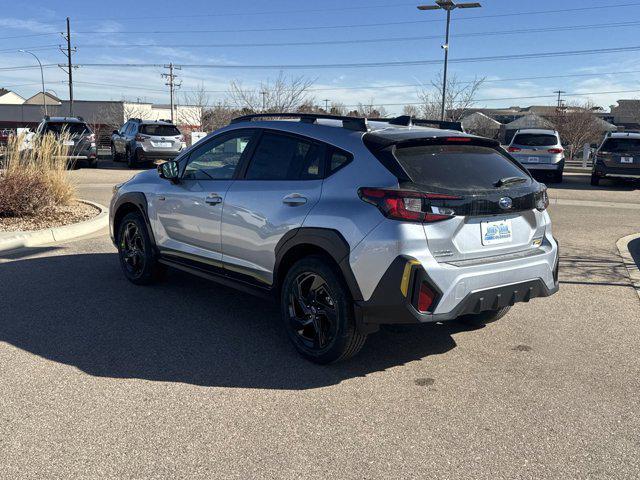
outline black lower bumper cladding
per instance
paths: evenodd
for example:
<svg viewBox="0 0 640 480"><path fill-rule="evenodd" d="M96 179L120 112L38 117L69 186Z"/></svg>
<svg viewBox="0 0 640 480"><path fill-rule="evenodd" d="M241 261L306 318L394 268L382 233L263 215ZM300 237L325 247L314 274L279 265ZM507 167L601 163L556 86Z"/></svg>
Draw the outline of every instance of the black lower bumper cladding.
<svg viewBox="0 0 640 480"><path fill-rule="evenodd" d="M435 288L422 266L418 265L413 269L406 298L400 289L402 278L408 259L399 256L392 263L383 276L370 299L366 301L356 302L358 314L364 324L408 324L452 320L463 315L480 313L489 310L495 310L521 302L527 302L533 298L549 296L558 290L558 283L550 290L541 278L469 293L458 305L453 311L442 314L423 313L418 311L415 306L415 293L419 288L421 282L425 281L430 284L437 293L433 308L437 307L437 303L441 296L441 292ZM557 279L557 272L553 274Z"/></svg>

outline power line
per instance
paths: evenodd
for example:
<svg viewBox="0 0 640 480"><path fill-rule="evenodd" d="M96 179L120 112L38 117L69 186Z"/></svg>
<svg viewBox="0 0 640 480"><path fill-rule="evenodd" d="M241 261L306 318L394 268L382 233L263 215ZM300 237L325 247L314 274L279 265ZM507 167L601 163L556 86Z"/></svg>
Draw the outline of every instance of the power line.
<svg viewBox="0 0 640 480"><path fill-rule="evenodd" d="M39 46L17 47L2 49L0 49L0 52L4 53L17 52L22 49L23 50L39 51L53 49L58 49L58 45L41 45Z"/></svg>
<svg viewBox="0 0 640 480"><path fill-rule="evenodd" d="M292 42L263 42L245 43L187 44L131 43L120 43L111 45L105 44L94 44L80 45L79 48L139 48L154 47L177 48L244 48L294 46L315 46L345 44L358 44L415 41L426 40L440 38L442 35L429 35L427 36L392 37L343 40L335 40ZM474 32L452 35L455 38L461 38L502 35L511 35L562 31L560 32L599 28L620 28L640 25L640 20L631 22L623 22L598 24L559 26L539 28L497 31Z"/></svg>
<svg viewBox="0 0 640 480"><path fill-rule="evenodd" d="M198 69L202 68L209 69L250 69L254 70L267 69L276 69L280 70L289 69L365 68L384 67L416 66L421 65L439 64L442 60L415 60L384 62L347 63L325 64L281 64L277 65L217 64L181 64L180 67ZM640 50L640 46L630 46L628 47L619 47L596 49L530 53L461 58L449 60L453 63L473 63L491 61L501 61L505 60L560 57L636 51ZM150 67L157 68L163 68L164 64L142 63L84 63L77 66L90 67L146 68Z"/></svg>
<svg viewBox="0 0 640 480"><path fill-rule="evenodd" d="M378 23L356 24L328 25L311 26L289 27L233 29L203 30L190 29L170 30L152 30L102 31L96 30L75 32L83 34L111 34L115 35L126 34L169 34L218 33L243 32L262 32L318 30L329 29L352 28L379 27L441 22L441 20L433 19L428 20L420 20L402 21ZM632 2L634 3L612 4L607 4L598 6L538 11L521 12L487 15L463 17L458 17L455 21L496 18L554 13L562 13L593 10L600 9L608 9L623 7L640 6L640 2ZM204 15L197 15L198 18Z"/></svg>

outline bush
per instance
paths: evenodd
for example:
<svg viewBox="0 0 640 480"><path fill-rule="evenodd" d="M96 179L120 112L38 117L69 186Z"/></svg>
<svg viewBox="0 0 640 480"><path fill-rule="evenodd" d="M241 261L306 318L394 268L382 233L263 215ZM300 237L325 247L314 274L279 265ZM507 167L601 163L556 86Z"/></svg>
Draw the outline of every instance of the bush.
<svg viewBox="0 0 640 480"><path fill-rule="evenodd" d="M0 174L0 216L8 217L33 216L46 213L46 210L59 205L68 205L75 195L75 189L69 178L67 171L67 147L62 144L68 136L64 135L60 138L48 134L34 139L30 148L25 148L24 135L10 137L8 144L3 167L4 171Z"/></svg>

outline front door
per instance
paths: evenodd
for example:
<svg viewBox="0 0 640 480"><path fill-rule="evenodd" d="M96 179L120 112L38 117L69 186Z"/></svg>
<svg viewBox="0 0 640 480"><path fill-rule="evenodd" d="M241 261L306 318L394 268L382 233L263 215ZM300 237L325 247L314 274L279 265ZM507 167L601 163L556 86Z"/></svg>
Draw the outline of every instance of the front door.
<svg viewBox="0 0 640 480"><path fill-rule="evenodd" d="M219 263L221 256L221 248L220 227L225 197L232 183L241 160L254 135L254 130L243 129L218 136L204 143L190 153L185 163L180 181L174 184L169 182L157 193L155 205L157 227L154 231L159 232L156 240L160 248L168 253L189 258L194 257Z"/></svg>
<svg viewBox="0 0 640 480"><path fill-rule="evenodd" d="M272 283L272 276L275 260L275 249L278 242L287 232L302 225L307 215L320 198L322 183L323 146L305 138L266 131L260 138L243 176L232 184L226 194L222 223L222 241L223 261L226 268L267 284Z"/></svg>

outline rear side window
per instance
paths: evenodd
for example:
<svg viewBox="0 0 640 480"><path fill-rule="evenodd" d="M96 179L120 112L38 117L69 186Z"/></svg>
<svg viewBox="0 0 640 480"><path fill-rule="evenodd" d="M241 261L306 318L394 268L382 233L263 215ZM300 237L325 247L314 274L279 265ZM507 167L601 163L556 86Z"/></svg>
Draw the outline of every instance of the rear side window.
<svg viewBox="0 0 640 480"><path fill-rule="evenodd" d="M399 148L396 151L396 157L411 179L416 183L437 190L461 190L466 191L495 189L498 182L502 179L513 177L524 178L522 185L530 182L529 176L507 158L494 149L487 147L467 145L427 145L423 146Z"/></svg>
<svg viewBox="0 0 640 480"><path fill-rule="evenodd" d="M332 174L347 164L351 161L351 156L344 152L335 150L330 152L329 169L329 174Z"/></svg>
<svg viewBox="0 0 640 480"><path fill-rule="evenodd" d="M265 133L261 138L246 173L245 178L251 180L278 180L317 179L321 177L321 148L316 144L301 139L269 133Z"/></svg>
<svg viewBox="0 0 640 480"><path fill-rule="evenodd" d="M152 136L176 136L181 135L179 131L175 126L171 125L158 125L153 124L149 125L141 125L139 133Z"/></svg>
<svg viewBox="0 0 640 480"><path fill-rule="evenodd" d="M634 138L610 138L605 141L600 150L606 152L621 153L633 151L640 151L640 139Z"/></svg>
<svg viewBox="0 0 640 480"><path fill-rule="evenodd" d="M87 125L82 123L73 122L69 123L63 122L51 122L46 124L43 130L43 133L52 133L56 135L60 135L63 131L69 135L78 135L87 134L91 133Z"/></svg>
<svg viewBox="0 0 640 480"><path fill-rule="evenodd" d="M525 146L552 146L558 144L558 140L555 135L547 134L532 134L517 134L514 139L512 143L513 144Z"/></svg>

